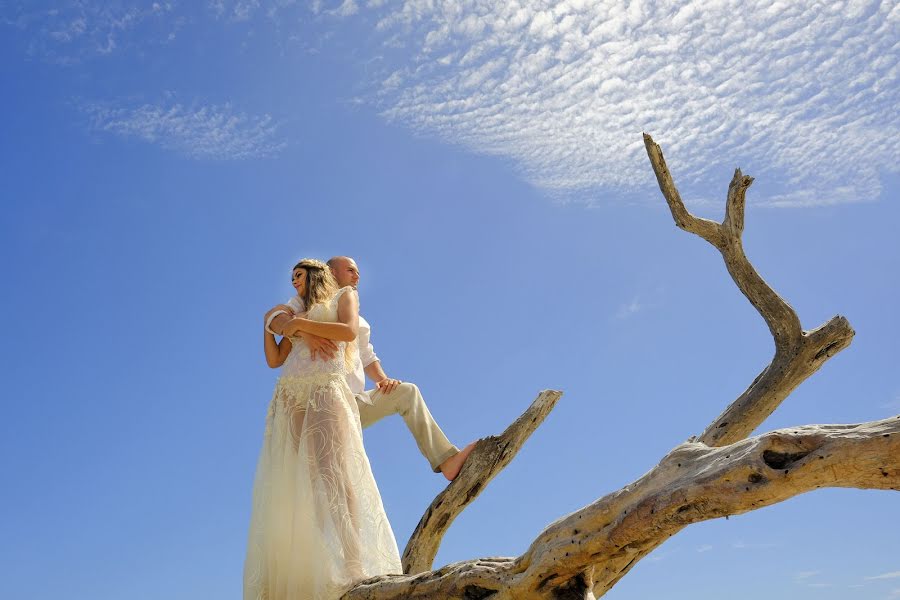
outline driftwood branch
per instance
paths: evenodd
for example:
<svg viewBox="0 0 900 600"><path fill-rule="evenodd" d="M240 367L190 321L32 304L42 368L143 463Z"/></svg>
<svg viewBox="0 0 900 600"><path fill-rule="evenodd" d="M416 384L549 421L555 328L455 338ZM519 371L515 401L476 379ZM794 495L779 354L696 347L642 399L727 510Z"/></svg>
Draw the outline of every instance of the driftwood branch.
<svg viewBox="0 0 900 600"><path fill-rule="evenodd" d="M744 392L700 436L674 448L653 469L632 483L545 527L522 556L475 559L429 570L444 532L457 514L474 499L495 474L507 464L559 398L560 392L543 392L532 405L502 436L481 440L457 480L433 501L404 552L405 575L387 575L360 582L345 594L342 600L594 600L609 591L634 565L670 537L691 523L752 511L822 487L900 490L900 416L854 425L812 425L780 430L746 439L796 387L851 342L854 332L845 318L838 316L812 331L803 331L797 313L758 275L742 249L746 192L753 180L736 170L727 194L723 223L696 217L686 210L658 145L646 134L645 145L660 187L677 226L701 237L720 250L731 278L767 323L775 343L775 357Z"/></svg>
<svg viewBox="0 0 900 600"><path fill-rule="evenodd" d="M537 536L529 549L519 558L488 558L466 561L414 576L385 576L363 582L345 595L344 600L446 599L490 598L515 600L601 597L642 558L684 527L693 523L759 509L821 487L900 490L900 416L855 425L814 425L778 430L722 447L711 447L698 442L687 442L673 449L655 468L633 483L552 524Z"/></svg>
<svg viewBox="0 0 900 600"><path fill-rule="evenodd" d="M593 566L593 591L597 597L602 596L643 557L685 526L696 522L743 513L781 502L799 494L823 487L850 487L862 489L900 489L900 416L884 420L852 425L815 425L779 430L723 447L714 448L698 442L682 444L674 449L652 470L638 481L559 521L539 535L526 555L533 553L531 561L546 565L557 565L552 583L565 581ZM536 573L547 573L543 568L537 568ZM607 559L597 564L597 556Z"/></svg>
<svg viewBox="0 0 900 600"><path fill-rule="evenodd" d="M507 466L536 428L540 425L562 395L560 391L546 390L541 392L525 412L499 436L492 436L479 440L460 473L434 500L426 511L407 543L402 559L404 573L417 573L430 570L444 535L454 520L484 489L487 485L501 470Z"/></svg>
<svg viewBox="0 0 900 600"><path fill-rule="evenodd" d="M855 333L845 318L838 316L816 330L804 332L794 309L771 288L755 270L745 255L742 244L746 192L753 180L736 169L728 190L725 219L720 223L695 217L687 211L674 183L660 148L649 135L644 134L645 146L661 190L669 206L677 226L707 240L721 252L727 269L737 286L766 321L775 341L775 354L771 362L735 401L703 431L697 440L712 446L726 445L746 437L762 423L798 385L817 371L826 360L850 344Z"/></svg>

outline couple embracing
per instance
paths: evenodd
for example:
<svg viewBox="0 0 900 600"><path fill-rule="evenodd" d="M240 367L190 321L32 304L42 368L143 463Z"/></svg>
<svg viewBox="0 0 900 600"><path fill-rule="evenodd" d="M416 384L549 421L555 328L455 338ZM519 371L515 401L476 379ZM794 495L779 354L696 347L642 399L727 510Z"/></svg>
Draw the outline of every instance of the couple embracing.
<svg viewBox="0 0 900 600"><path fill-rule="evenodd" d="M268 366L282 368L266 418L264 440L254 483L252 512L244 572L244 600L335 600L356 581L381 574L402 572L398 550L362 442L362 428L394 413L401 414L432 469L454 480L474 444L470 444L461 451L450 443L433 418L416 386L387 377L369 339L370 326L359 314L358 267L350 257L334 257L326 263L305 258L292 269L292 284L298 295L266 313L264 347ZM365 375L375 382L376 388L365 391Z"/></svg>

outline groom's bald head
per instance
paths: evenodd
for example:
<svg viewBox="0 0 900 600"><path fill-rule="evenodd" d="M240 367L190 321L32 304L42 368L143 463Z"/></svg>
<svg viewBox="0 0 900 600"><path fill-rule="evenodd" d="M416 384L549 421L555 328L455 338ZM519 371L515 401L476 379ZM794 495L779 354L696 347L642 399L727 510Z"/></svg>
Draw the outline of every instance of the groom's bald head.
<svg viewBox="0 0 900 600"><path fill-rule="evenodd" d="M348 286L357 287L359 280L359 270L355 262L351 257L343 256L335 256L328 260L327 264L340 287Z"/></svg>

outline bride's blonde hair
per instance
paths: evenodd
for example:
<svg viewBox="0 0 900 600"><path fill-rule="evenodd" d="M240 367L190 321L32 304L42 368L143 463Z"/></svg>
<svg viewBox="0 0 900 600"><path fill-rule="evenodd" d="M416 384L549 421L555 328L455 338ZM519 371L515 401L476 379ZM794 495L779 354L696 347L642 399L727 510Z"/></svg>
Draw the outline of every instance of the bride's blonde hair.
<svg viewBox="0 0 900 600"><path fill-rule="evenodd" d="M327 302L338 292L338 285L326 263L315 259L305 258L298 262L292 269L292 273L297 269L303 269L307 272L305 293L302 297L304 304L304 310L308 311L316 304Z"/></svg>
<svg viewBox="0 0 900 600"><path fill-rule="evenodd" d="M308 312L316 304L325 303L332 299L339 290L338 285L328 265L316 259L306 258L300 261L293 267L292 272L299 268L303 269L307 272L305 293L302 297L304 304L304 310ZM356 362L357 342L355 340L345 344L344 353L344 360L345 368L349 372L354 370Z"/></svg>

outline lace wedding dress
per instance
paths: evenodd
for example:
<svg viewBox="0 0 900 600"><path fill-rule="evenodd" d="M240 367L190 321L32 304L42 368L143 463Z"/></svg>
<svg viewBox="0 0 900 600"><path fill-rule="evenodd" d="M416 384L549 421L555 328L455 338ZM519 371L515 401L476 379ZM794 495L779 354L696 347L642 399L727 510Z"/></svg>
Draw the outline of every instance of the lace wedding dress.
<svg viewBox="0 0 900 600"><path fill-rule="evenodd" d="M254 483L252 512L244 572L244 600L336 600L354 581L381 574L402 572L398 549L364 450L357 403L345 380L345 343L340 343L334 360L312 360L305 344L297 337L284 364L267 414L264 440ZM306 318L330 322L337 321L337 301L348 288L343 288L330 302L313 306Z"/></svg>

